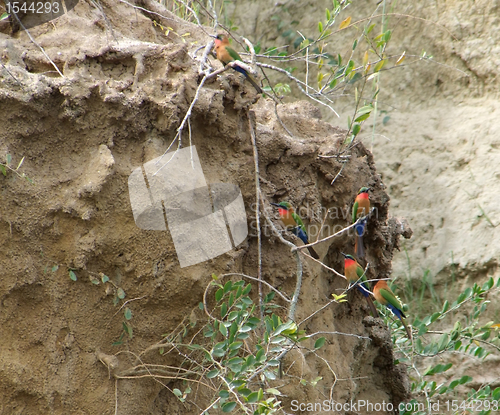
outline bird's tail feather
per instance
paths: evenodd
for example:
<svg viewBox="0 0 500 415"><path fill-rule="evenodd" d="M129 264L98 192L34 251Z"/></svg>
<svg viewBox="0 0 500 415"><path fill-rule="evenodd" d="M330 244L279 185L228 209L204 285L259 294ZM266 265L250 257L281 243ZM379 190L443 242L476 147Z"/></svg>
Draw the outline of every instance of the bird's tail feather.
<svg viewBox="0 0 500 415"><path fill-rule="evenodd" d="M363 259L365 256L365 251L363 241L363 236L356 235L355 246L355 252L358 259Z"/></svg>
<svg viewBox="0 0 500 415"><path fill-rule="evenodd" d="M355 240L355 250L356 256L360 259L364 258L365 256L365 251L363 241L363 236L365 232L366 226L366 219L361 221L358 225L355 226L356 237Z"/></svg>
<svg viewBox="0 0 500 415"><path fill-rule="evenodd" d="M377 309L371 297L369 296L366 297L370 309L372 313L375 318L378 318L379 316Z"/></svg>
<svg viewBox="0 0 500 415"><path fill-rule="evenodd" d="M307 247L310 254L313 258L318 260L320 259L318 254L316 252L312 247Z"/></svg>
<svg viewBox="0 0 500 415"><path fill-rule="evenodd" d="M404 318L402 317L400 317L400 319L406 331L409 340L410 339L411 341L412 337L411 332Z"/></svg>
<svg viewBox="0 0 500 415"><path fill-rule="evenodd" d="M248 80L252 85L255 89L258 94L262 94L263 92L259 85L247 74L245 72L246 77Z"/></svg>

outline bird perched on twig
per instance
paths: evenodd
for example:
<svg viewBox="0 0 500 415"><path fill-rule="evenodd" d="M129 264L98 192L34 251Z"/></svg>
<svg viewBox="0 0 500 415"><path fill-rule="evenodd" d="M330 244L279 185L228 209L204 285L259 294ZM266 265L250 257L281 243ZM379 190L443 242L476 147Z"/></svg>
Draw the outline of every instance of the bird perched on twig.
<svg viewBox="0 0 500 415"><path fill-rule="evenodd" d="M344 274L346 278L350 285L355 284L357 288L362 294L366 299L370 309L374 317L379 317L379 315L371 297L369 286L363 269L356 261L353 256L346 254L342 253L345 259L344 266Z"/></svg>
<svg viewBox="0 0 500 415"><path fill-rule="evenodd" d="M280 218L284 224L287 228L291 228L292 233L299 237L306 245L309 244L307 233L304 225L299 215L295 213L294 209L290 203L285 201L283 201L277 204L272 202L271 205L278 207ZM316 259L319 259L319 256L316 252L312 247L307 247L308 250L311 256Z"/></svg>
<svg viewBox="0 0 500 415"><path fill-rule="evenodd" d="M225 65L236 60L241 62L242 60L238 53L233 49L229 45L229 41L227 37L219 34L215 40L215 48L217 59ZM237 65L233 67L237 72L242 73L260 95L263 91L257 84L244 69Z"/></svg>
<svg viewBox="0 0 500 415"><path fill-rule="evenodd" d="M376 283L373 292L375 298L380 304L384 305L389 309L399 318L403 325L406 331L408 338L411 339L411 332L405 320L406 317L402 310L402 306L401 303L389 287L385 280L381 280Z"/></svg>

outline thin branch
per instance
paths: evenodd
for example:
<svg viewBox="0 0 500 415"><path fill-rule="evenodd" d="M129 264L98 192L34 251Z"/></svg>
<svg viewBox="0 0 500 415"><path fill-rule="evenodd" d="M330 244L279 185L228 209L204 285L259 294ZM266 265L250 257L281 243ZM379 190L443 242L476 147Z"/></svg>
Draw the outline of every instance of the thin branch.
<svg viewBox="0 0 500 415"><path fill-rule="evenodd" d="M289 79L293 80L301 91L303 93L311 99L328 108L338 117L340 117L338 113L329 105L316 98L312 95L304 90L303 85L307 88L314 89L292 75L287 71L281 68L271 65L258 62L256 64L257 66L270 69L287 75ZM320 95L329 101L332 102L332 101L328 99L325 95Z"/></svg>
<svg viewBox="0 0 500 415"><path fill-rule="evenodd" d="M60 75L60 76L64 78L64 76L61 72L57 66L48 55L45 51L43 47L37 42L35 40L31 35L29 31L26 28L18 17L16 13L11 10L12 13L18 22L19 24L26 33L30 39L32 43L33 43L40 49L43 54Z"/></svg>
<svg viewBox="0 0 500 415"><path fill-rule="evenodd" d="M262 281L262 255L260 219L260 193L261 195L259 176L260 178L258 151L256 141L256 136L254 127L255 123L255 113L252 111L248 111L248 118L250 134L253 151L255 184L256 209L255 213L257 233L257 243L258 255L257 257L258 265L257 273L258 279L259 310L262 321L264 318L263 304Z"/></svg>
<svg viewBox="0 0 500 415"><path fill-rule="evenodd" d="M266 280L261 280L261 282L269 288L276 293L285 301L289 303L291 302L291 300L285 296L285 295L270 284L265 281ZM239 273L229 273L227 274L223 274L219 275L219 278L221 278L229 276L240 276L255 281L260 281L256 278L248 275Z"/></svg>

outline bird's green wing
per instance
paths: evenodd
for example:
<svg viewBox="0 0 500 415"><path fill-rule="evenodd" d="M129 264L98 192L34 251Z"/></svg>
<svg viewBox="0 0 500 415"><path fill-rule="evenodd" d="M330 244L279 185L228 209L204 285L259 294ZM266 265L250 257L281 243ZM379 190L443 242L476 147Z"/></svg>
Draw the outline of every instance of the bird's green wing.
<svg viewBox="0 0 500 415"><path fill-rule="evenodd" d="M300 216L293 212L292 215L293 218L297 224L304 232L307 236L307 233L304 225L302 220L301 220Z"/></svg>
<svg viewBox="0 0 500 415"><path fill-rule="evenodd" d="M242 60L238 53L230 47L228 46L226 46L226 50L233 60L237 60L241 61Z"/></svg>
<svg viewBox="0 0 500 415"><path fill-rule="evenodd" d="M364 283L365 280L366 282L366 277L364 269L360 266L357 266L356 269L356 273L359 279L360 277Z"/></svg>
<svg viewBox="0 0 500 415"><path fill-rule="evenodd" d="M356 222L357 218L358 204L358 202L355 202L353 206L352 213L352 221L353 223Z"/></svg>
<svg viewBox="0 0 500 415"><path fill-rule="evenodd" d="M389 303L393 306L400 310L402 310L402 306L400 302L395 296L393 293L388 291L384 289L380 289L379 291L382 297Z"/></svg>

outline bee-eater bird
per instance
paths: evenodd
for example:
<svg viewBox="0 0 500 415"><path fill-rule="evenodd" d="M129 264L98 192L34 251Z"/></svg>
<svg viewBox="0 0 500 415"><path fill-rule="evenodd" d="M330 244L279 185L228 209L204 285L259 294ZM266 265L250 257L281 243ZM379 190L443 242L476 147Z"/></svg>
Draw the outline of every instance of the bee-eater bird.
<svg viewBox="0 0 500 415"><path fill-rule="evenodd" d="M379 317L379 315L371 297L369 286L363 269L356 261L353 256L346 254L342 253L345 259L344 266L345 273L344 274L349 284L356 284L357 288L363 295L367 300L370 309L374 317Z"/></svg>
<svg viewBox="0 0 500 415"><path fill-rule="evenodd" d="M384 305L394 313L401 321L406 331L408 338L411 339L411 333L405 320L406 317L403 312L401 303L389 287L385 280L381 280L376 283L373 292L375 298L380 304Z"/></svg>
<svg viewBox="0 0 500 415"><path fill-rule="evenodd" d="M283 201L277 204L272 202L271 205L278 207L280 218L284 224L287 228L291 228L292 233L299 237L306 245L309 244L307 233L304 225L299 215L295 213L294 209L290 203L285 201ZM307 247L312 257L319 260L319 256L316 252L312 247Z"/></svg>
<svg viewBox="0 0 500 415"><path fill-rule="evenodd" d="M223 35L217 35L215 42L215 48L217 59L225 65L236 60L241 61L242 60L238 53L233 49L229 45L229 41L227 37ZM234 68L236 71L243 74L257 91L260 95L263 91L244 69L236 65Z"/></svg>
<svg viewBox="0 0 500 415"><path fill-rule="evenodd" d="M359 190L355 199L352 211L352 222L354 223L359 218L368 215L370 208L370 202L368 192L371 189L367 187L363 187ZM356 237L355 242L355 252L357 257L361 259L365 257L365 252L363 242L363 236L365 232L367 220L365 219L355 226Z"/></svg>

